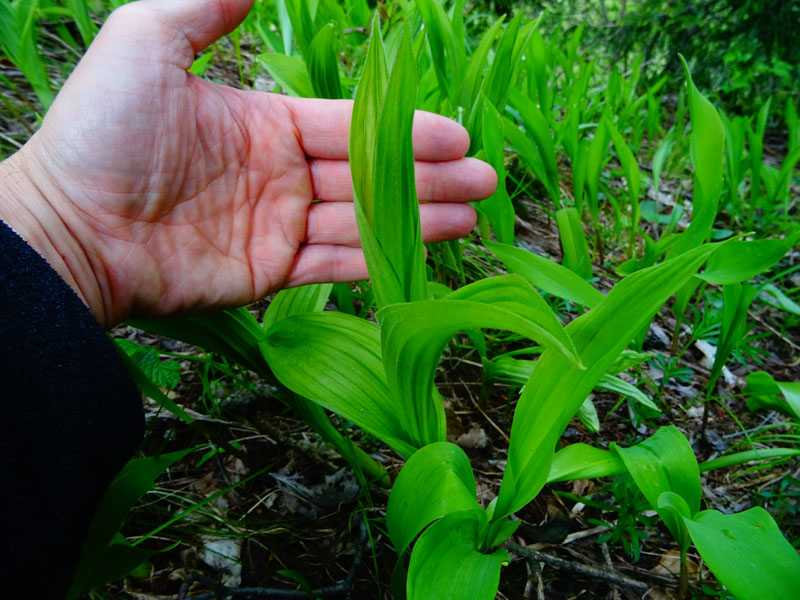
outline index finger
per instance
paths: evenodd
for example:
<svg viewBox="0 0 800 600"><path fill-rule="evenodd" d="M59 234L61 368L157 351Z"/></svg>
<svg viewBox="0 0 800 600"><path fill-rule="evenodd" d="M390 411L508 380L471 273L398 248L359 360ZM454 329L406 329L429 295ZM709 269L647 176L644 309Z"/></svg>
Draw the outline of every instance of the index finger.
<svg viewBox="0 0 800 600"><path fill-rule="evenodd" d="M353 101L299 98L277 96L285 103L293 118L294 123L306 155L315 158L343 160L349 157L349 138ZM416 111L414 119L412 138L416 160L433 162L454 160L462 157L466 154L470 143L467 131L459 124L443 116L423 111Z"/></svg>

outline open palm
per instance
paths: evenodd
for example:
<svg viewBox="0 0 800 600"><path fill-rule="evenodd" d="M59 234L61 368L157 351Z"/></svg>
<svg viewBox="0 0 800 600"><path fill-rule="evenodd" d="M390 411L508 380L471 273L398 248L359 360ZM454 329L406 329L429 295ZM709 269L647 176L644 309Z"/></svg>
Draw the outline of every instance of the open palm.
<svg viewBox="0 0 800 600"><path fill-rule="evenodd" d="M196 53L240 23L252 0L143 0L114 12L54 103L41 128L24 150L45 195L82 251L96 280L97 290L82 290L84 298L99 297L102 306L89 305L106 326L132 315L150 315L244 304L281 287L324 281L346 281L367 276L353 214L349 165L347 160L351 102L303 99L239 90L207 82L186 72ZM490 196L495 186L494 170L480 161L462 158L468 146L467 133L458 125L434 114L418 113L414 123L419 199L437 202L422 204L423 236L428 240L448 239L467 233L474 224L474 211L463 202Z"/></svg>

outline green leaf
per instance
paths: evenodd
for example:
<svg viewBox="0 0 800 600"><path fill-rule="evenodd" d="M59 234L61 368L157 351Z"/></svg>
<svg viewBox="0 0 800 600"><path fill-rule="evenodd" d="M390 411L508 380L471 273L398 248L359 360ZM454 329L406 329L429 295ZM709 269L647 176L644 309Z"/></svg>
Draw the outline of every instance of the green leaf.
<svg viewBox="0 0 800 600"><path fill-rule="evenodd" d="M342 89L339 74L339 70L334 41L334 26L327 23L314 37L309 48L309 53L306 57L306 65L315 94L317 98L338 99L343 98Z"/></svg>
<svg viewBox="0 0 800 600"><path fill-rule="evenodd" d="M394 483L386 509L386 519L389 536L397 553L401 556L411 542L432 522L447 514L461 511L482 510L477 500L475 479L468 458L462 449L452 443L440 442L424 446L409 458Z"/></svg>
<svg viewBox="0 0 800 600"><path fill-rule="evenodd" d="M548 259L521 248L499 243L484 241L484 245L490 250L501 260L508 270L518 274L532 285L539 288L545 292L591 308L597 305L604 298L601 293L571 270Z"/></svg>
<svg viewBox="0 0 800 600"><path fill-rule="evenodd" d="M714 245L695 249L677 258L637 272L618 283L595 308L571 322L566 328L586 368L583 372L561 355L548 349L542 355L517 404L512 427L508 462L501 486L495 518L508 516L526 504L538 493L548 476L553 449L559 437L588 394L614 363L620 353L671 294L693 276L703 263L719 246Z"/></svg>
<svg viewBox="0 0 800 600"><path fill-rule="evenodd" d="M659 411L658 407L649 396L630 383L609 374L605 374L601 379L596 386L597 389L614 392L632 399L647 407L652 410Z"/></svg>
<svg viewBox="0 0 800 600"><path fill-rule="evenodd" d="M681 510L684 516L691 517L699 510L701 495L700 473L694 453L684 435L673 426L666 426L660 428L655 434L637 445L627 448L613 446L646 499L656 509L675 538L684 549L688 546L688 540L685 536L681 521L676 519L673 511L681 504L673 498L667 501L670 510L663 513L658 500L666 492L670 492L679 497L686 506L686 511Z"/></svg>
<svg viewBox="0 0 800 600"><path fill-rule="evenodd" d="M764 272L778 262L797 242L800 237L800 233L796 233L784 239L761 240L751 241L733 241L721 248L708 262L703 272L697 276L710 283L723 284L731 284L748 280L755 276Z"/></svg>
<svg viewBox="0 0 800 600"><path fill-rule="evenodd" d="M416 93L416 75L408 31L404 32L390 78L388 76L380 28L374 25L366 65L359 84L353 111L350 142L350 155L356 215L363 248L378 306L382 307L395 302L419 300L427 296L424 256L415 186L413 149L411 135Z"/></svg>
<svg viewBox="0 0 800 600"><path fill-rule="evenodd" d="M512 89L510 96L510 103L519 114L526 132L535 146L539 161L543 168L544 178L541 182L547 190L557 209L561 209L561 200L555 148L550 129L550 125L545 116L537 105L518 90Z"/></svg>
<svg viewBox="0 0 800 600"><path fill-rule="evenodd" d="M746 378L747 384L742 393L750 396L747 401L747 405L750 410L764 409L776 410L800 423L800 382L789 382L775 381L768 372L759 371L749 374ZM783 399L778 398L782 395Z"/></svg>
<svg viewBox="0 0 800 600"><path fill-rule="evenodd" d="M158 456L135 459L128 462L110 484L99 504L88 530L74 576L66 596L67 600L73 600L85 589L93 573L103 558L106 549L121 526L128 513L139 498L154 487L156 478L169 467L192 451L192 448Z"/></svg>
<svg viewBox="0 0 800 600"><path fill-rule="evenodd" d="M569 445L555 453L550 468L547 483L591 478L608 477L625 473L627 469L621 458L616 454L610 451L599 449L583 443L577 443Z"/></svg>
<svg viewBox="0 0 800 600"><path fill-rule="evenodd" d="M683 498L689 508L692 515L699 510L701 494L699 470L695 456L684 435L673 426L663 426L653 435L637 445L626 448L615 446L615 450L620 456L644 495L655 508L658 503L658 497L664 492L673 492Z"/></svg>
<svg viewBox="0 0 800 600"><path fill-rule="evenodd" d="M330 295L334 284L313 284L282 290L278 292L269 305L262 320L262 328L267 331L271 325L290 316L323 311Z"/></svg>
<svg viewBox="0 0 800 600"><path fill-rule="evenodd" d="M308 57L310 53L310 46L317 32L309 8L309 3L305 0L285 0L285 5L297 43L301 53L304 57Z"/></svg>
<svg viewBox="0 0 800 600"><path fill-rule="evenodd" d="M293 391L346 418L386 443L405 456L411 455L415 450L392 407L382 363L380 345L380 332L375 324L343 313L325 312L297 315L283 319L271 326L260 348L281 383Z"/></svg>
<svg viewBox="0 0 800 600"><path fill-rule="evenodd" d="M629 254L633 256L635 248L635 234L638 229L638 225L640 218L639 196L640 188L640 172L637 160L620 133L610 120L606 120L606 126L607 130L610 134L615 147L626 179L628 195L631 207L631 217L629 241Z"/></svg>
<svg viewBox="0 0 800 600"><path fill-rule="evenodd" d="M563 265L584 279L590 279L592 275L591 259L580 215L575 207L566 207L556 211L556 216L563 253Z"/></svg>
<svg viewBox="0 0 800 600"><path fill-rule="evenodd" d="M692 519L684 520L694 544L708 566L723 585L739 600L762 600L766 598L794 598L800 588L800 556L783 536L772 517L762 508L756 507L737 514L723 514L714 510L700 512Z"/></svg>
<svg viewBox="0 0 800 600"><path fill-rule="evenodd" d="M682 57L689 93L689 100L692 131L690 146L691 161L694 168L693 207L692 221L689 227L678 239L667 257L674 257L690 249L698 246L708 239L715 219L723 181L723 155L724 133L721 121L714 106L701 94L694 84L686 62Z"/></svg>
<svg viewBox="0 0 800 600"><path fill-rule="evenodd" d="M492 196L476 205L477 210L487 216L498 241L508 244L513 243L514 235L515 214L513 205L506 189L506 172L504 161L503 143L504 143L502 118L493 104L485 99L483 103L482 128L483 144L486 154L486 159L496 171L498 182L496 190Z"/></svg>
<svg viewBox="0 0 800 600"><path fill-rule="evenodd" d="M412 552L407 586L408 600L493 600L497 592L501 567L509 561L508 553L501 548L488 555L480 552L480 535L486 524L486 514L482 511L464 511L449 514L429 527L420 537Z"/></svg>
<svg viewBox="0 0 800 600"><path fill-rule="evenodd" d="M293 96L311 98L315 97L314 87L303 62L295 57L278 53L266 53L258 56L258 62L266 69L284 91Z"/></svg>
<svg viewBox="0 0 800 600"><path fill-rule="evenodd" d="M378 312L387 378L398 417L416 446L444 440L445 434L444 412L439 398L432 395L434 376L439 358L448 340L458 331L480 328L494 328L513 331L532 338L562 354L570 361L575 361L575 354L558 320L538 293L519 277L511 275L476 282L464 287L441 300L430 300L389 306Z"/></svg>

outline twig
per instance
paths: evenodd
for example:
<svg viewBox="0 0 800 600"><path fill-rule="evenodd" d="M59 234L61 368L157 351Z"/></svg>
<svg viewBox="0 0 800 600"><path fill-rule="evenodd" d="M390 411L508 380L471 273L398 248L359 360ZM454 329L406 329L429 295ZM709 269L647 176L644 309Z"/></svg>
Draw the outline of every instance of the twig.
<svg viewBox="0 0 800 600"><path fill-rule="evenodd" d="M509 550L531 561L543 562L549 565L568 570L595 578L609 581L615 584L641 590L648 590L649 584L629 578L623 575L606 570L588 566L566 560L540 552L531 548L522 546L513 542L506 542L505 547Z"/></svg>
<svg viewBox="0 0 800 600"><path fill-rule="evenodd" d="M302 590L287 590L274 588L256 587L228 587L207 576L196 572L189 574L182 584L176 600L204 600L233 598L307 600L310 596L316 598L335 598L342 597L348 600L352 597L352 590L357 572L363 560L369 538L367 532L366 522L362 519L359 529L359 534L356 551L351 567L346 577L338 583L313 590L309 592ZM187 595L191 586L194 582L201 582L213 591L191 596Z"/></svg>

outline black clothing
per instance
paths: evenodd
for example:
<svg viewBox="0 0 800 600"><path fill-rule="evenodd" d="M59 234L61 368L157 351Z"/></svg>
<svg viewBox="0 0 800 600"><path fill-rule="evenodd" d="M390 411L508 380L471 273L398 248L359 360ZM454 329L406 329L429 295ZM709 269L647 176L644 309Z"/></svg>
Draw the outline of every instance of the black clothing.
<svg viewBox="0 0 800 600"><path fill-rule="evenodd" d="M80 299L40 255L0 220L0 397L3 405L0 420L0 514L5 558L0 559L0 592L4 598L62 599L72 578L86 530L104 490L139 445L144 431L141 397L111 343Z"/></svg>

